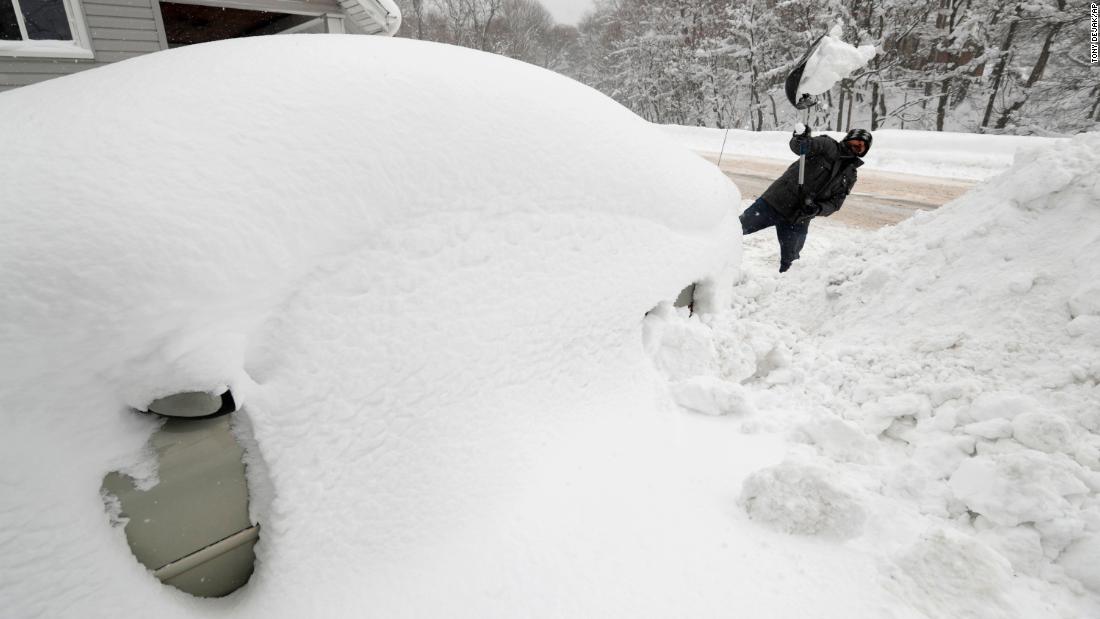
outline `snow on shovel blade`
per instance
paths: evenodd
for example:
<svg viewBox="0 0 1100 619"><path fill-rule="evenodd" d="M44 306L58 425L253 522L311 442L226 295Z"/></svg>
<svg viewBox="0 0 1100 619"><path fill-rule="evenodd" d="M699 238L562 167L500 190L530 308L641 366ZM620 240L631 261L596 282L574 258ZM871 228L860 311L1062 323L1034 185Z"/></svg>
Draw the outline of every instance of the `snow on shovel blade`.
<svg viewBox="0 0 1100 619"><path fill-rule="evenodd" d="M807 63L820 46L825 35L821 35L814 41L810 47L794 67L786 79L785 86L785 93L790 103L797 109L805 109L811 107L816 104L816 100L811 95L804 93L800 99L796 100L803 73Z"/></svg>

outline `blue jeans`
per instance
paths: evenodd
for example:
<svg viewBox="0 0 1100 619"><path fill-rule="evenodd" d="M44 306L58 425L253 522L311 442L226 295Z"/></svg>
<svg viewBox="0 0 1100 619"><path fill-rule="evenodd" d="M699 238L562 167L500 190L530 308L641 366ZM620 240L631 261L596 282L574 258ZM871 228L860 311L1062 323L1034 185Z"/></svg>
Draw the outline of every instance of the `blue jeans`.
<svg viewBox="0 0 1100 619"><path fill-rule="evenodd" d="M740 219L743 235L748 235L771 226L775 226L780 248L780 272L786 272L790 267L792 262L798 259L808 233L809 221L792 225L779 213L759 197L754 203L741 214Z"/></svg>

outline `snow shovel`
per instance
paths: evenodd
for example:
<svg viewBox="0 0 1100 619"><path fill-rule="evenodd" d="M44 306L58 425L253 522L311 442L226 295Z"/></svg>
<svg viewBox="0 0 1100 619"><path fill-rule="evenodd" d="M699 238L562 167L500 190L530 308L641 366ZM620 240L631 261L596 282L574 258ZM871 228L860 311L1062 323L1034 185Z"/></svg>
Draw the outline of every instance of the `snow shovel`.
<svg viewBox="0 0 1100 619"><path fill-rule="evenodd" d="M785 82L785 93L789 101L796 109L803 110L813 106L817 103L816 99L811 95L807 93L802 93L801 97L798 97L799 88L801 84L804 71L807 63L820 46L825 35L821 35L812 43L810 47L793 68L788 75Z"/></svg>
<svg viewBox="0 0 1100 619"><path fill-rule="evenodd" d="M785 93L790 103L798 110L806 110L803 124L807 124L809 113L808 109L816 104L817 100L812 95L805 93L798 97L799 89L807 62L819 48L825 35L821 35L816 39L790 72L785 82ZM798 184L799 188L799 208L801 209L804 203L804 193L803 189L805 170L806 146L804 141L800 148Z"/></svg>

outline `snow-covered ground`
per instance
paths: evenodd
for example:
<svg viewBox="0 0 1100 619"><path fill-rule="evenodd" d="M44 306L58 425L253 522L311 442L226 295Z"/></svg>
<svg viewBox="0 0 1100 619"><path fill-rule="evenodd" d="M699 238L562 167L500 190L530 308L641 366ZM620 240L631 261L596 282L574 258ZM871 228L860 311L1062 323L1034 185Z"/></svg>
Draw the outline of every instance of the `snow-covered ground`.
<svg viewBox="0 0 1100 619"><path fill-rule="evenodd" d="M494 56L415 41L325 35L239 40L172 50L0 95L0 122L15 160L0 169L0 410L6 429L0 436L0 606L12 617L837 617L1087 617L1100 615L1100 480L1100 196L1096 134L1018 153L1014 168L943 209L874 233L815 223L802 261L780 278L772 234L748 236L739 277L738 192L716 169L598 93L545 71ZM111 526L98 491L104 473L142 468L154 423L127 410L170 392L226 386L242 399L255 518L263 524L256 572L247 587L223 600L197 600L160 584L130 556L122 531ZM688 280L706 279L694 317L668 303ZM914 156L940 138L920 134L888 151Z"/></svg>
<svg viewBox="0 0 1100 619"><path fill-rule="evenodd" d="M901 130L875 130L873 144L862 170L878 170L957 179L986 180L1007 170L1019 150L1064 144L1068 139L1027 136L1009 136ZM714 153L724 152L726 156L763 157L788 161L792 158L788 145L790 131L755 132L735 129L728 131L713 128L664 125L663 130L678 143L697 152ZM822 132L837 139L843 138L843 132Z"/></svg>

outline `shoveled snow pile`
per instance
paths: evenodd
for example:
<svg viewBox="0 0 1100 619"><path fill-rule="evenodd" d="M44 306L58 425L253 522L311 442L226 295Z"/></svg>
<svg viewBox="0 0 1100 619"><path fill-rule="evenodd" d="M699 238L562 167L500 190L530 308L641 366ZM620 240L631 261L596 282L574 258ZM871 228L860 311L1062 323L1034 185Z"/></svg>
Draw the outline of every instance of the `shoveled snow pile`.
<svg viewBox="0 0 1100 619"><path fill-rule="evenodd" d="M158 53L0 95L5 152L0 209L0 480L0 613L6 617L363 617L675 615L686 590L720 560L686 571L675 553L710 548L713 536L674 524L690 516L675 459L661 446L676 418L656 409L650 366L641 344L643 314L690 282L721 274L695 298L704 306L729 293L739 251L735 187L709 164L673 145L656 129L594 90L547 71L489 54L407 40L325 35L243 39ZM112 529L98 490L105 473L141 466L155 422L130 411L168 393L227 386L240 400L257 444L249 457L254 517L263 525L256 571L246 588L223 600L199 600L160 584L131 555L120 529ZM703 601L721 607L733 593L722 592Z"/></svg>
<svg viewBox="0 0 1100 619"><path fill-rule="evenodd" d="M741 505L763 527L826 539L856 535L846 543L878 556L885 585L914 608L933 617L1100 617L1100 279L1100 134L1085 134L1055 147L1022 151L1009 171L940 209L872 234L815 221L801 259L788 274L777 276L774 236L746 236L745 265L731 312L699 320L669 315L649 327L665 335L657 356L669 365L688 338L702 354L676 365L674 380L728 382L746 389L755 416L742 421L742 431L786 436L793 444L784 462L755 472L741 487ZM857 522L866 513L863 530L838 530L837 524Z"/></svg>

